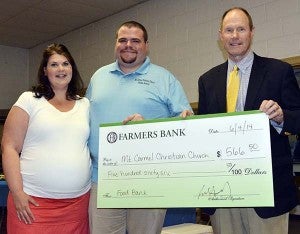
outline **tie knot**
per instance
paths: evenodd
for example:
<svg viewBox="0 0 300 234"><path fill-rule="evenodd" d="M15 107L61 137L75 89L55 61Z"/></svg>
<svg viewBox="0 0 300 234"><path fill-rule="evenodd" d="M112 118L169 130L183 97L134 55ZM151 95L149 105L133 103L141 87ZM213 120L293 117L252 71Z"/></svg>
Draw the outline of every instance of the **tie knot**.
<svg viewBox="0 0 300 234"><path fill-rule="evenodd" d="M233 71L235 71L235 72L239 70L239 69L236 64L235 66L234 64Z"/></svg>

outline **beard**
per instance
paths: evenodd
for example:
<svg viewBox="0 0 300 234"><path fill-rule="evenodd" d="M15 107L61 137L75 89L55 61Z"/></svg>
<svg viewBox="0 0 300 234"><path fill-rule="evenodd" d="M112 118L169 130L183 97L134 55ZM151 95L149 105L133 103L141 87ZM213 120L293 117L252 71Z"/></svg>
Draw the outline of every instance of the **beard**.
<svg viewBox="0 0 300 234"><path fill-rule="evenodd" d="M135 53L135 56L132 56L133 54L129 56L125 55L127 54L123 55L121 53L120 57L123 63L129 64L133 63L137 60L137 56Z"/></svg>
<svg viewBox="0 0 300 234"><path fill-rule="evenodd" d="M121 59L123 63L130 64L135 62L136 61L136 57L130 58L122 57L121 55Z"/></svg>
<svg viewBox="0 0 300 234"><path fill-rule="evenodd" d="M128 64L134 63L137 59L137 51L132 48L132 47L129 46L120 51L120 57L123 63Z"/></svg>

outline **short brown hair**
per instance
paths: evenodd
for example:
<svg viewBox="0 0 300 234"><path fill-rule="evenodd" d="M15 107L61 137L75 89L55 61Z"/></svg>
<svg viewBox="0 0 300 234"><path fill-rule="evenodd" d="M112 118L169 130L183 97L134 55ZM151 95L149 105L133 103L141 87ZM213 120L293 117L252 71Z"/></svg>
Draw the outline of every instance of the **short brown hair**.
<svg viewBox="0 0 300 234"><path fill-rule="evenodd" d="M129 21L122 23L116 33L116 38L118 38L118 33L120 29L120 28L124 26L129 28L134 27L141 29L143 32L143 34L144 42L148 42L148 35L147 31L143 25L135 21Z"/></svg>

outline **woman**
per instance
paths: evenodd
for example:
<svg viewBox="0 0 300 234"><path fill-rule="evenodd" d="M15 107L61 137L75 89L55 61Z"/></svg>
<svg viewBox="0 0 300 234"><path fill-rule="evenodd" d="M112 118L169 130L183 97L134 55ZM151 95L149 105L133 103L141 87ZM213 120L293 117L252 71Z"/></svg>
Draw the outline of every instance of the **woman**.
<svg viewBox="0 0 300 234"><path fill-rule="evenodd" d="M10 190L7 205L7 227L8 233L20 233L24 234L39 233L73 233L83 234L89 233L88 222L88 207L90 184L91 165L87 143L89 132L89 103L86 98L82 98L77 94L83 89L83 83L73 58L65 46L60 44L52 44L45 49L38 73L39 84L34 87L32 92L24 92L10 110L4 128L2 142L2 152L4 173Z"/></svg>

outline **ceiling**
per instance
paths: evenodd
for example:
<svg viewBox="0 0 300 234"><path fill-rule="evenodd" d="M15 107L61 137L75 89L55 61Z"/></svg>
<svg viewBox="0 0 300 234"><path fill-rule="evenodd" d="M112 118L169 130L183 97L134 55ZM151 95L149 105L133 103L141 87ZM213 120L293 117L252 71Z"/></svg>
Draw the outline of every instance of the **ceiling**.
<svg viewBox="0 0 300 234"><path fill-rule="evenodd" d="M145 1L146 0L62 0L0 0L0 45L24 48L30 48L47 41L106 17L131 7Z"/></svg>

